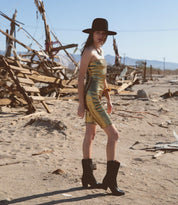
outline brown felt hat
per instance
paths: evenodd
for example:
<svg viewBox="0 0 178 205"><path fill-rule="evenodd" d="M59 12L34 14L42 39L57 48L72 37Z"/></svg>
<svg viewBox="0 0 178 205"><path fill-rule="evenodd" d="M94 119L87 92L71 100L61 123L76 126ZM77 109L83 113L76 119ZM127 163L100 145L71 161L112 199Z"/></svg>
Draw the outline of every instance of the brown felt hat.
<svg viewBox="0 0 178 205"><path fill-rule="evenodd" d="M118 32L110 31L108 29L108 21L106 19L102 18L97 18L95 19L94 19L92 24L92 28L86 29L83 30L84 33L88 33L89 34L94 32L95 31L105 31L107 35L116 35L117 33Z"/></svg>

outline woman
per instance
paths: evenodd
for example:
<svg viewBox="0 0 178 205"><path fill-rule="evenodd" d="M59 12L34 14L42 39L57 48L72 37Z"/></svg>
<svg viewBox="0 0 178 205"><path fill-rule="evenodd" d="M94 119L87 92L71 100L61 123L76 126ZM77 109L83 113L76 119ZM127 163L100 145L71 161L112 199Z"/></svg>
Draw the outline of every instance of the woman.
<svg viewBox="0 0 178 205"><path fill-rule="evenodd" d="M115 127L111 121L108 114L110 114L112 110L112 105L106 80L106 76L107 66L103 54L101 47L105 42L108 35L115 35L116 32L108 30L108 23L106 19L100 18L95 18L92 24L92 28L83 30L84 33L88 33L89 35L82 52L78 81L79 104L78 111L78 116L83 118L86 110L86 130L84 139L83 144L83 157L82 164L83 170L82 183L83 187L87 188L89 184L91 188L102 188L106 190L109 187L113 195L122 195L125 193L117 187L116 179L120 163L115 160L115 155L116 145L119 137L117 131ZM96 179L93 175L92 152L92 142L94 139L96 131L96 126L97 124L104 130L108 137L107 145L106 149L107 161L107 172L103 180L102 184L97 183ZM103 94L107 97L107 114L102 105L100 101ZM87 73L87 78L85 84L84 81Z"/></svg>

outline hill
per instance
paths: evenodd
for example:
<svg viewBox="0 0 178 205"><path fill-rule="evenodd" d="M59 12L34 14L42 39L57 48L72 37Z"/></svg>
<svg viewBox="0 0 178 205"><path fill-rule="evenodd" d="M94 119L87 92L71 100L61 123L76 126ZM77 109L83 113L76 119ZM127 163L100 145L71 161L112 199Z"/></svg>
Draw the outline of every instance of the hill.
<svg viewBox="0 0 178 205"><path fill-rule="evenodd" d="M59 53L58 55L60 58L61 63L65 66L71 69L74 69L73 63L70 61L66 55ZM146 60L148 68L151 64L154 68L164 69L164 63L163 61L151 60ZM137 61L145 61L145 59L136 59L128 57L125 57L125 59L121 59L122 64L125 60L125 64L128 65L135 65ZM174 70L178 69L178 63L170 62L165 62L165 69L170 70ZM105 58L107 62L108 65L113 65L115 60L115 56L110 55L106 55ZM71 54L75 60L76 62L80 61L80 55L78 54ZM0 50L0 55L4 55L4 51ZM17 52L20 53L25 53L23 52Z"/></svg>
<svg viewBox="0 0 178 205"><path fill-rule="evenodd" d="M163 70L164 68L164 63L163 61L151 60L146 60L148 68L151 64L154 68L158 68ZM171 70L175 70L178 69L178 63L170 62L165 62L165 69ZM145 61L145 59L135 59L127 57L125 59L125 64L128 65L135 65L137 61ZM108 65L113 65L115 60L115 56L110 55L106 55L105 58L107 62ZM75 55L77 54L73 55L72 55L77 62L80 60L80 55ZM121 62L123 63L124 60L122 58Z"/></svg>

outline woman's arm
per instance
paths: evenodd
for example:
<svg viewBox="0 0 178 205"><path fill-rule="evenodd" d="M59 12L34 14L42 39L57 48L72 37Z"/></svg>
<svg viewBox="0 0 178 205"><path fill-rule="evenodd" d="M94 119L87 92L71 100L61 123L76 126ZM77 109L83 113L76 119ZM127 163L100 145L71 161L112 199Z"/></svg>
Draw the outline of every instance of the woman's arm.
<svg viewBox="0 0 178 205"><path fill-rule="evenodd" d="M78 79L78 89L79 103L78 112L78 116L82 118L84 117L85 110L84 95L84 81L88 66L89 63L91 58L91 53L89 49L85 49L84 53L82 55L81 59L79 72Z"/></svg>
<svg viewBox="0 0 178 205"><path fill-rule="evenodd" d="M108 87L108 85L106 80L105 78L104 89L104 94L107 100L107 112L110 114L112 111L112 106L113 108L112 104L109 92L110 90Z"/></svg>

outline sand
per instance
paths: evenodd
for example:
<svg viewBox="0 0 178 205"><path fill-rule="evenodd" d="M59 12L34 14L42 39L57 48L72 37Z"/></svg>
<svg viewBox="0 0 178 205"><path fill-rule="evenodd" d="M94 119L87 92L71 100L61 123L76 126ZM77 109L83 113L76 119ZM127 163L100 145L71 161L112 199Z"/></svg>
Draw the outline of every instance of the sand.
<svg viewBox="0 0 178 205"><path fill-rule="evenodd" d="M159 97L170 89L172 93L178 89L178 84L170 84L169 80L176 79L177 76L167 76L162 78L156 78L143 84L136 85L132 88L132 92L127 94L111 96L114 107L111 117L113 122L119 131L120 137L117 147L116 157L121 163L117 179L118 187L125 191L125 195L120 197L110 195L109 191L93 189L83 189L81 184L82 166L81 168L82 150L82 142L85 130L85 124L83 119L78 118L77 113L78 102L70 100L66 101L61 100L49 101L48 105L52 112L51 114L47 114L42 106L38 105L38 109L37 114L26 116L24 112L25 108L13 108L3 107L0 116L0 204L38 205L67 204L85 204L112 205L116 204L127 205L174 205L178 204L178 151L163 153L156 158L152 157L158 152L146 151L145 148L152 147L159 142L167 143L176 141L172 131L178 134L178 108L178 97L164 99ZM106 171L106 157L105 150L107 138L102 129L98 127L96 136L93 145L93 161L97 164L97 168L94 172L96 179L101 183ZM139 89L144 89L149 96L149 100L136 99L134 96ZM104 98L103 102L105 106Z"/></svg>

